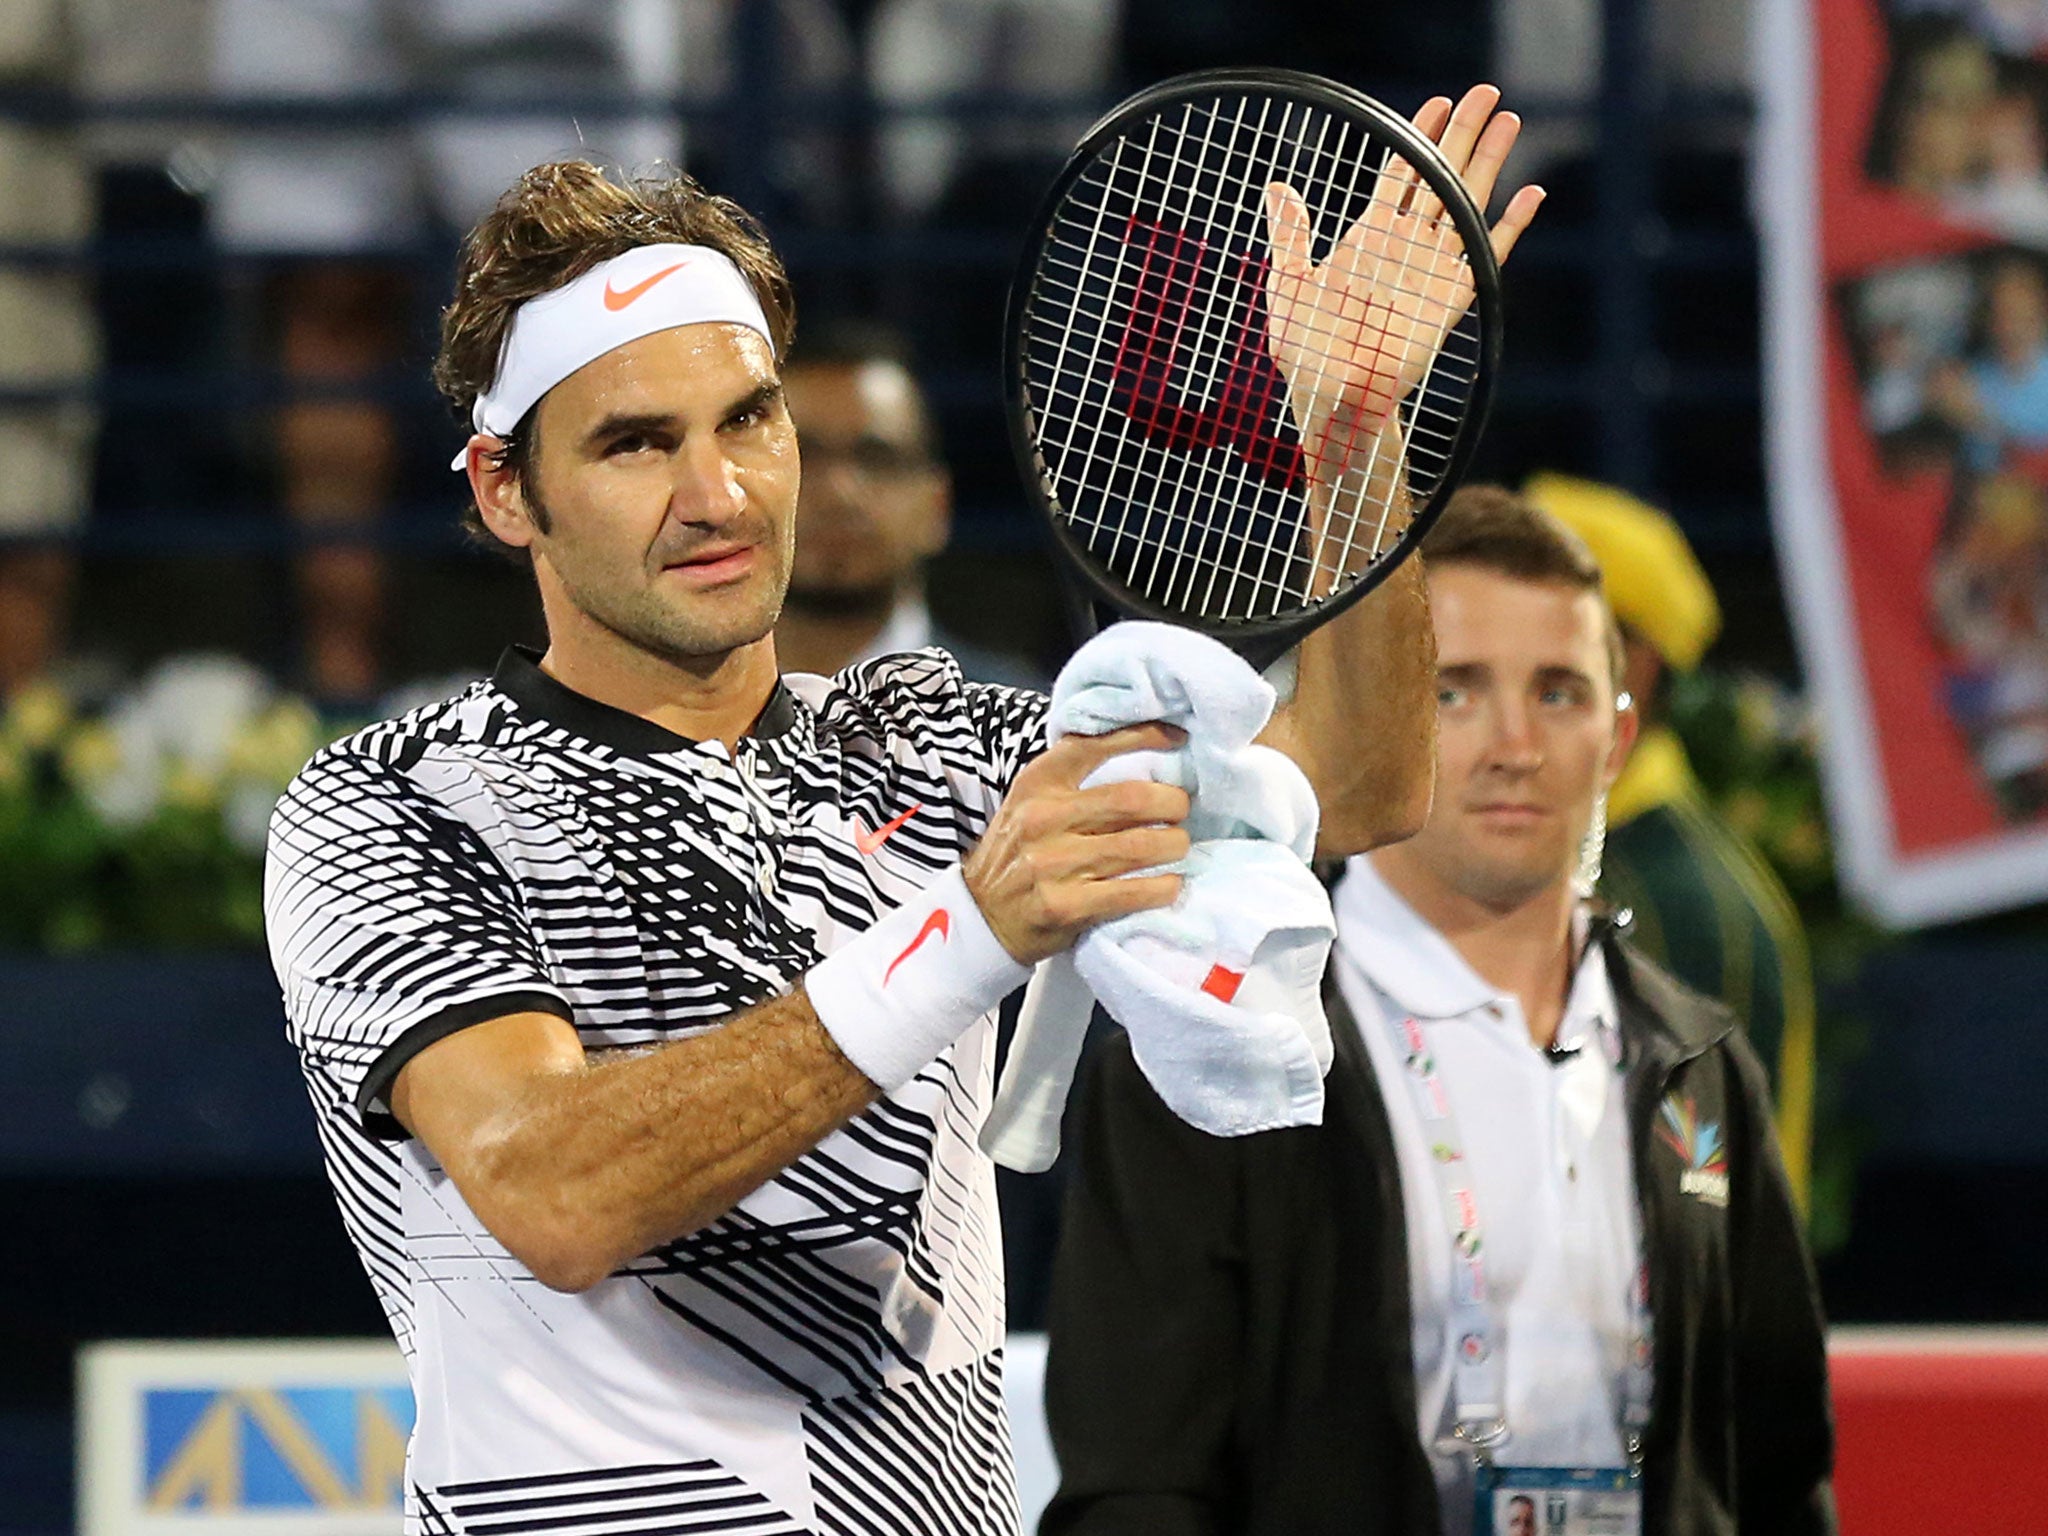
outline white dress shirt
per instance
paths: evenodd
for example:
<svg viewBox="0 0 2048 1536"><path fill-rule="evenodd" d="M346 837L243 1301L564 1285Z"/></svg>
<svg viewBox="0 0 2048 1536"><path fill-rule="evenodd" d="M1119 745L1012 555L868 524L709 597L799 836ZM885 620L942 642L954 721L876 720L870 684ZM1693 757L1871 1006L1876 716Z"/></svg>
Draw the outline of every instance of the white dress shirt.
<svg viewBox="0 0 2048 1536"><path fill-rule="evenodd" d="M1508 1441L1495 1456L1502 1465L1619 1466L1625 1462L1620 1421L1631 1324L1628 1294L1638 1262L1639 1223L1627 1136L1616 1009L1602 953L1590 946L1575 975L1556 1042L1570 1057L1555 1061L1532 1043L1518 999L1490 986L1360 858L1352 859L1336 892L1336 978L1361 1032L1385 1101L1400 1169L1408 1248L1419 1434L1435 1470L1447 1536L1470 1530L1473 1498L1469 1462L1454 1440L1451 1232L1414 1090L1390 1028L1411 1017L1422 1025L1451 1106L1479 1209L1485 1277L1505 1349Z"/></svg>

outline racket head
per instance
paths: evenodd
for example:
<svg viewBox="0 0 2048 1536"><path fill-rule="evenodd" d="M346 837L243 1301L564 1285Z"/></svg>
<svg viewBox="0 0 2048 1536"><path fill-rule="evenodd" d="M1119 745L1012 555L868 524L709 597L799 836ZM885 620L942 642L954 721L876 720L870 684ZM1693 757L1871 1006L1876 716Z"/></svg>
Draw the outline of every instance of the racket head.
<svg viewBox="0 0 2048 1536"><path fill-rule="evenodd" d="M1339 83L1287 70L1227 69L1176 77L1133 95L1090 128L1044 198L1010 290L1003 363L1010 436L1021 474L1071 575L1092 601L1127 615L1182 623L1217 636L1261 667L1371 591L1417 547L1463 475L1489 410L1501 352L1500 281L1483 215L1434 144L1399 113ZM1380 506L1333 507L1313 565L1306 553L1308 461L1266 339L1268 239L1264 187L1274 179L1294 185L1307 203L1319 262L1384 187L1388 155L1434 196L1471 286L1470 302L1399 409L1406 428L1410 516L1403 527Z"/></svg>

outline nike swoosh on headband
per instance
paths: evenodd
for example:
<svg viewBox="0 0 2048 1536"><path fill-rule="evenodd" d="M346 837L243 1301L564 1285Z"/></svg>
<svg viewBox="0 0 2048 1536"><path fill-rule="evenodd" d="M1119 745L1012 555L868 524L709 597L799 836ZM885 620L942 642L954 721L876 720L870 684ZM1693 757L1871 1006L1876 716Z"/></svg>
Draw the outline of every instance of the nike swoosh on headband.
<svg viewBox="0 0 2048 1536"><path fill-rule="evenodd" d="M607 277L603 292L603 302L607 310L616 311L623 310L657 284L687 264L679 262L650 276L622 291L614 289Z"/></svg>
<svg viewBox="0 0 2048 1536"><path fill-rule="evenodd" d="M661 330L702 323L736 324L755 331L773 348L775 339L757 294L731 258L711 247L679 243L657 243L634 248L521 305L513 317L492 384L475 402L471 420L474 433L504 439L551 388L604 354ZM451 469L467 469L467 447L452 460Z"/></svg>

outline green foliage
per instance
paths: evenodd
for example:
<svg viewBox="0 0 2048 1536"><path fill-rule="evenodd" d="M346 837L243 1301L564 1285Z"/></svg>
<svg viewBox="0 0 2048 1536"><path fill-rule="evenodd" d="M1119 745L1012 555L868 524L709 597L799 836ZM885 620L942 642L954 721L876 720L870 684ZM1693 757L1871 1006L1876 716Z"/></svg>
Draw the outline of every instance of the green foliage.
<svg viewBox="0 0 2048 1536"><path fill-rule="evenodd" d="M278 696L231 663L198 663L97 717L84 716L54 685L38 684L16 695L0 719L0 939L0 947L60 954L107 948L195 948L262 944L262 832L271 804L296 770L331 734L302 702Z"/></svg>
<svg viewBox="0 0 2048 1536"><path fill-rule="evenodd" d="M1869 1024L1853 1003L1855 984L1871 951L1898 941L1864 917L1842 896L1825 814L1814 719L1802 700L1765 679L1704 670L1673 680L1668 715L1708 796L1725 819L1751 842L1780 877L1799 910L1811 949L1819 1004L1810 1224L1815 1248L1828 1253L1847 1241L1856 1166L1870 1138L1849 1112L1844 1091L1849 1071L1868 1046Z"/></svg>

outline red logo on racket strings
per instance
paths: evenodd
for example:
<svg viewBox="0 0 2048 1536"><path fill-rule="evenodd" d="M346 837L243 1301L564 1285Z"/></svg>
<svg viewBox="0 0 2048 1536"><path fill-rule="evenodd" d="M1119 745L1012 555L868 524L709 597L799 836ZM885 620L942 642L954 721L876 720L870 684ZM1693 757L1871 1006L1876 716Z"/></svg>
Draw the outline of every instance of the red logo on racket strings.
<svg viewBox="0 0 2048 1536"><path fill-rule="evenodd" d="M857 819L854 823L854 841L859 852L864 855L871 855L878 851L891 836L923 808L920 802L878 827L873 833L862 832Z"/></svg>
<svg viewBox="0 0 2048 1536"><path fill-rule="evenodd" d="M915 936L885 971L883 986L887 986L896 970L931 937L936 933L942 943L948 940L950 932L950 917L947 908L934 909Z"/></svg>
<svg viewBox="0 0 2048 1536"><path fill-rule="evenodd" d="M1122 239L1140 255L1112 368L1114 404L1152 441L1182 453L1228 447L1264 479L1290 488L1300 485L1304 471L1303 450L1288 421L1285 388L1268 351L1265 294L1268 261L1213 249L1206 240L1166 226L1130 219ZM1175 367L1192 314L1196 342L1214 346L1212 327L1225 333L1207 403L1191 404L1175 381ZM1193 382L1197 367L1181 371Z"/></svg>

